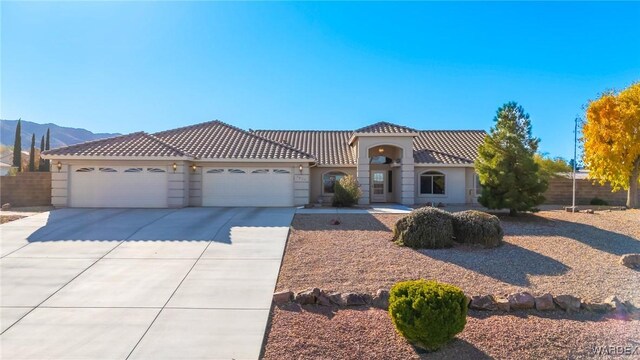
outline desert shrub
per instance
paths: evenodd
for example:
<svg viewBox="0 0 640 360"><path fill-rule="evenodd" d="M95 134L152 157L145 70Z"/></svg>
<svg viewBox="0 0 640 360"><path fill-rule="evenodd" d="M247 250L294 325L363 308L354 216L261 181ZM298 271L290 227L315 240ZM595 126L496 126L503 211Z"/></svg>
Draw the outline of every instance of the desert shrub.
<svg viewBox="0 0 640 360"><path fill-rule="evenodd" d="M393 240L398 244L407 246L415 249L426 248L435 249L449 247L453 246L453 232L452 217L450 213L433 207L425 207L413 211L409 214L396 222L393 233L394 235Z"/></svg>
<svg viewBox="0 0 640 360"><path fill-rule="evenodd" d="M332 206L337 207L349 207L355 205L358 201L361 195L361 191L358 183L353 176L348 175L343 177L335 183L334 190L334 195L332 201Z"/></svg>
<svg viewBox="0 0 640 360"><path fill-rule="evenodd" d="M488 247L495 247L501 245L504 233L498 217L484 212L472 210L457 212L452 214L453 220L453 229L455 241L468 244L479 244Z"/></svg>
<svg viewBox="0 0 640 360"><path fill-rule="evenodd" d="M429 350L436 350L452 339L463 330L466 323L467 310L467 300L463 292L457 287L447 284L424 280L414 280L396 283L390 290L389 313L396 330L414 345Z"/></svg>
<svg viewBox="0 0 640 360"><path fill-rule="evenodd" d="M597 197L594 197L594 198L590 200L590 205L593 205L600 206L598 205L605 206L610 204L606 201Z"/></svg>

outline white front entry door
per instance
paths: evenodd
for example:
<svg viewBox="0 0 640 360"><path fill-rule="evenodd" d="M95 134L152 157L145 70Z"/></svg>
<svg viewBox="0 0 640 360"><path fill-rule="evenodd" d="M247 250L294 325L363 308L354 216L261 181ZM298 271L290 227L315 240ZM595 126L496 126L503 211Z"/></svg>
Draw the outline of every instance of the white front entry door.
<svg viewBox="0 0 640 360"><path fill-rule="evenodd" d="M168 206L168 179L166 166L157 167L132 165L128 166L87 165L85 166L72 166L69 181L69 206L73 207L120 208L163 208Z"/></svg>
<svg viewBox="0 0 640 360"><path fill-rule="evenodd" d="M371 187L370 191L371 195L371 202L386 202L386 171L377 171L373 170L375 171L371 171Z"/></svg>
<svg viewBox="0 0 640 360"><path fill-rule="evenodd" d="M203 206L294 206L293 168L281 167L248 168L242 167L232 168L228 167L203 167L202 200Z"/></svg>

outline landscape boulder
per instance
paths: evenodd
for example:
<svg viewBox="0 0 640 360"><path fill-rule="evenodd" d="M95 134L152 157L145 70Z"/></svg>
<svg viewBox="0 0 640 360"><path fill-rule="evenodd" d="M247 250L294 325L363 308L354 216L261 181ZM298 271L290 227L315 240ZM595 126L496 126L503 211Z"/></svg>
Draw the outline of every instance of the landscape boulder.
<svg viewBox="0 0 640 360"><path fill-rule="evenodd" d="M555 297L554 298L554 302L562 309L569 313L574 312L578 312L581 307L581 300L575 296L569 295L560 295Z"/></svg>
<svg viewBox="0 0 640 360"><path fill-rule="evenodd" d="M318 288L313 288L313 289L302 291L296 294L295 297L295 302L301 305L304 305L315 304L318 296L320 295L320 289Z"/></svg>
<svg viewBox="0 0 640 360"><path fill-rule="evenodd" d="M316 299L316 303L319 305L326 306L331 306L332 304L331 299L330 301L330 296L326 291L322 290Z"/></svg>
<svg viewBox="0 0 640 360"><path fill-rule="evenodd" d="M555 306L552 295L548 293L545 294L540 296L535 297L535 306L536 310L541 311L545 311L554 310Z"/></svg>
<svg viewBox="0 0 640 360"><path fill-rule="evenodd" d="M341 293L341 300L343 304L343 306L355 306L366 305L367 303L367 298L368 297L363 294L361 294L353 292L349 292L345 293Z"/></svg>
<svg viewBox="0 0 640 360"><path fill-rule="evenodd" d="M372 306L378 308L385 310L387 310L389 305L389 297L390 295L388 290L383 289L379 289L373 297L372 300Z"/></svg>
<svg viewBox="0 0 640 360"><path fill-rule="evenodd" d="M605 299L604 303L608 304L613 310L617 319L624 320L629 320L629 311L625 303L615 296L611 296Z"/></svg>
<svg viewBox="0 0 640 360"><path fill-rule="evenodd" d="M285 304L291 301L292 300L294 295L292 291L286 290L285 291L275 292L273 296L273 300L276 305L280 305Z"/></svg>
<svg viewBox="0 0 640 360"><path fill-rule="evenodd" d="M11 204L10 203L6 203L2 205L1 208L3 210L9 210L11 208Z"/></svg>
<svg viewBox="0 0 640 360"><path fill-rule="evenodd" d="M469 307L472 309L481 310L485 310L494 311L498 310L496 302L492 295L477 295L472 297Z"/></svg>
<svg viewBox="0 0 640 360"><path fill-rule="evenodd" d="M594 302L588 301L590 302L583 302L581 307L588 311L599 313L605 313L609 312L613 309L611 305L612 304L604 303Z"/></svg>
<svg viewBox="0 0 640 360"><path fill-rule="evenodd" d="M516 310L523 310L530 309L534 308L535 304L535 299L530 293L526 292L520 292L518 293L511 294L507 297L510 304L511 309Z"/></svg>
<svg viewBox="0 0 640 360"><path fill-rule="evenodd" d="M498 310L507 312L511 310L511 305L508 299L504 298L497 298L496 301L496 305Z"/></svg>
<svg viewBox="0 0 640 360"><path fill-rule="evenodd" d="M621 256L619 263L624 266L634 269L640 269L640 254L626 254Z"/></svg>

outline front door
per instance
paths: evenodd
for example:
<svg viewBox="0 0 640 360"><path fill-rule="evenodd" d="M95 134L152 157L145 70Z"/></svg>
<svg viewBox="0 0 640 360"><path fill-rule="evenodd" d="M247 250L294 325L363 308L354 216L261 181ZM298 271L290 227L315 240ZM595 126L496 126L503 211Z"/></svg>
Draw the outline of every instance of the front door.
<svg viewBox="0 0 640 360"><path fill-rule="evenodd" d="M386 171L371 171L371 202L386 202Z"/></svg>

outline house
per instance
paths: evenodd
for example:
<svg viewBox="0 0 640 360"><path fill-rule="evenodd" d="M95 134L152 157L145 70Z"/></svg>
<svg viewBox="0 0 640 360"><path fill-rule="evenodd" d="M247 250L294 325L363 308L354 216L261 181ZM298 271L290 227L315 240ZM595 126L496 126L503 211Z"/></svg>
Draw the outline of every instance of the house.
<svg viewBox="0 0 640 360"><path fill-rule="evenodd" d="M331 201L335 182L345 175L356 176L362 190L361 204L392 202L410 205L430 202L452 204L475 203L478 192L478 183L473 166L478 147L487 133L480 130L458 131L424 131L385 122L380 122L352 131L254 130L246 131L217 120L152 134L140 132L49 150L43 154L52 164L52 204L58 207L156 207L215 206L292 206Z"/></svg>

